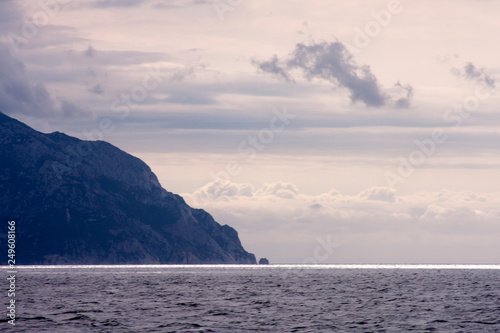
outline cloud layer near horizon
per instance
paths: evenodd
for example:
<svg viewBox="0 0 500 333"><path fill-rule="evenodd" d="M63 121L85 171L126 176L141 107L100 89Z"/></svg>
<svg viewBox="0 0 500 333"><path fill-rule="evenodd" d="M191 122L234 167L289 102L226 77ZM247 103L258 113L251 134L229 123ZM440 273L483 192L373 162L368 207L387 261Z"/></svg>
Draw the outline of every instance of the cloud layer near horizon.
<svg viewBox="0 0 500 333"><path fill-rule="evenodd" d="M296 255L295 248L306 249L303 259L312 254L320 239L331 239L338 247L333 254L317 262L329 263L370 262L405 262L405 258L412 258L414 263L445 263L460 262L459 258L467 258L464 262L493 262L495 255L481 257L475 255L473 249L487 246L498 251L500 247L494 240L500 237L500 226L497 221L500 216L500 192L487 194L444 190L437 192L421 192L410 195L398 195L394 189L383 187L368 188L355 195L345 195L334 189L317 195L302 194L294 184L281 182L265 184L259 187L219 180L210 183L191 193L182 194L190 205L208 209L220 223L229 223L243 233L246 246L257 251L258 255L270 257L275 262L284 262ZM353 256L344 250L358 248L358 253Z"/></svg>

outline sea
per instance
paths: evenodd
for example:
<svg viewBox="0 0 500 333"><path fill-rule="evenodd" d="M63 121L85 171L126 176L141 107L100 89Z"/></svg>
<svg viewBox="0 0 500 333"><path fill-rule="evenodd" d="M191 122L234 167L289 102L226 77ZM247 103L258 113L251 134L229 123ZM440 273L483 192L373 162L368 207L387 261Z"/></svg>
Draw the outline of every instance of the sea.
<svg viewBox="0 0 500 333"><path fill-rule="evenodd" d="M6 266L0 270L4 277L4 313L0 320L0 332L68 333L77 332L350 332L500 332L500 266L490 265L173 265L135 266L17 266L15 276L15 297L8 297L9 275ZM9 323L7 304L15 298L15 321Z"/></svg>

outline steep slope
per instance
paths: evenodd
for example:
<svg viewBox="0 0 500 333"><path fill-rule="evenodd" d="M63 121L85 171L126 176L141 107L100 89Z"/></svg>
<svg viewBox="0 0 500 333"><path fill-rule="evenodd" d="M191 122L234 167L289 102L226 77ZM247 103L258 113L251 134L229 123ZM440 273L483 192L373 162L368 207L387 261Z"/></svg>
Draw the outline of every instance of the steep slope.
<svg viewBox="0 0 500 333"><path fill-rule="evenodd" d="M16 264L83 264L230 263L255 264L255 256L244 250L235 230L227 225L221 226L207 212L189 207L180 196L168 192L161 187L156 177L144 162L103 141L83 141L58 132L49 134L40 133L18 121L0 113L0 217L4 222L0 230L0 249L6 253L7 220L15 220L17 224Z"/></svg>

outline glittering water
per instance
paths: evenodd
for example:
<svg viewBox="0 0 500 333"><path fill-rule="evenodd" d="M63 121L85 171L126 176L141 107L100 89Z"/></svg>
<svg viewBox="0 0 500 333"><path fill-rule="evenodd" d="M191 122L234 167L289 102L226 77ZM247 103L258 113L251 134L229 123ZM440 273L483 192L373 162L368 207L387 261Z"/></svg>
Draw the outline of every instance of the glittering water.
<svg viewBox="0 0 500 333"><path fill-rule="evenodd" d="M271 266L114 266L18 267L16 300L18 317L15 328L8 324L6 314L0 318L0 332L251 332L500 332L500 266ZM3 276L8 274L2 269Z"/></svg>

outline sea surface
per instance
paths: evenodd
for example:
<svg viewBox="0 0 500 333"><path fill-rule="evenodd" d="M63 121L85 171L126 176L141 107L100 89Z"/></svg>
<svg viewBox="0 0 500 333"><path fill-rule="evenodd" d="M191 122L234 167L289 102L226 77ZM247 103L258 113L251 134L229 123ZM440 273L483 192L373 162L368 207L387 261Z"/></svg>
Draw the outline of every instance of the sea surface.
<svg viewBox="0 0 500 333"><path fill-rule="evenodd" d="M16 282L16 326L9 325L6 307L0 321L0 332L50 332L54 333L91 332L500 332L500 266L331 265L207 266L162 266L33 266L17 267ZM5 288L4 305L8 302L7 292L8 282L4 277ZM0 271L6 278L8 270L3 266Z"/></svg>

